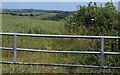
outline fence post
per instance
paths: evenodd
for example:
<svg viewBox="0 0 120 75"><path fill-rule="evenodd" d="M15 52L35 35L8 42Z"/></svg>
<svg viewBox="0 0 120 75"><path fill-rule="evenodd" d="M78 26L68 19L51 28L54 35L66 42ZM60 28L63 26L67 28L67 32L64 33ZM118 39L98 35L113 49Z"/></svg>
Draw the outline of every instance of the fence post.
<svg viewBox="0 0 120 75"><path fill-rule="evenodd" d="M16 63L16 39L17 35L15 33L14 36L14 59L13 63Z"/></svg>
<svg viewBox="0 0 120 75"><path fill-rule="evenodd" d="M103 69L104 63L104 38L101 38L101 66Z"/></svg>

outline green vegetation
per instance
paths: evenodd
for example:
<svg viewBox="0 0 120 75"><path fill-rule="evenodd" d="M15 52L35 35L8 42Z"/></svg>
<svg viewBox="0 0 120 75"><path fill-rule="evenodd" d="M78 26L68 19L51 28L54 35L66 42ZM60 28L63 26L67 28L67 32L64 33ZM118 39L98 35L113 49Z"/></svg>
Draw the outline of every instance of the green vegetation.
<svg viewBox="0 0 120 75"><path fill-rule="evenodd" d="M67 18L65 19L67 20L65 26L66 33L72 34L83 35L107 35L105 36L111 35L118 36L119 30L120 28L118 22L119 22L118 18L119 20L119 14L118 12L112 2L111 4L110 2L106 3L105 7L101 6L103 5L97 6L95 2L93 5L91 1L86 8L86 6L80 6L80 8L77 12L72 14Z"/></svg>
<svg viewBox="0 0 120 75"><path fill-rule="evenodd" d="M63 25L64 21L59 21L59 22L48 20L39 20L38 17L31 17L21 16L17 16L3 15L3 22L2 31L5 32L11 32L14 33L14 32L18 33L16 32L21 33L38 33L33 31L38 31L39 33L48 34L52 34L56 33L57 34L61 34L61 30L63 29ZM39 32L40 31L42 32Z"/></svg>
<svg viewBox="0 0 120 75"><path fill-rule="evenodd" d="M63 20L71 13L67 12L61 12L63 13L59 13L54 16L49 16L45 18L42 19L44 20L51 20L58 21Z"/></svg>
<svg viewBox="0 0 120 75"><path fill-rule="evenodd" d="M105 36L119 36L120 29L119 22L118 24L120 15L119 13L114 6L113 3L108 2L108 3L105 4L105 7L101 6L103 5L97 6L95 2L93 5L91 1L86 8L86 6L80 6L80 10L79 10L75 13L71 14L70 16L66 18L66 23L64 27L64 31L65 29L64 33L67 34L83 35L95 35L93 36L97 35L95 36L99 35L100 37L100 35ZM111 43L111 48L109 45L107 49L108 50L110 49L115 50L120 50L120 46L118 45L120 42L120 40L113 40L115 41L110 40L112 41L107 41L108 44L108 42ZM117 46L115 47L114 45L116 44ZM96 42L98 42L97 40Z"/></svg>
<svg viewBox="0 0 120 75"><path fill-rule="evenodd" d="M3 14L9 14L13 16L36 16L40 18L38 19L47 20L60 21L61 20L66 18L64 17L66 17L72 12L73 12L72 10L71 12L65 11L59 11L55 10L57 11L54 11L50 10L52 11L48 10L42 10L28 9L23 9L19 10L15 9L4 9L2 13Z"/></svg>
<svg viewBox="0 0 120 75"><path fill-rule="evenodd" d="M120 15L119 13L114 6L113 3L109 2L105 4L105 7L101 6L103 5L97 6L95 2L94 5L91 1L86 8L86 6L80 6L80 9L75 13L70 14L70 16L66 18L66 22L64 28L65 31L64 32L65 34L80 35L92 35L101 36L99 35L104 36L120 36L119 34L120 32L120 24L118 23L120 19L119 20ZM116 51L116 52L120 51L120 39L118 40L119 39L115 39L109 40L111 39L105 39L105 46L104 50L106 51L110 51L112 52ZM107 55L105 55L105 65L116 66L120 66L120 63L117 61L120 61L120 56L115 56L115 58L111 56ZM89 43L93 43L92 45L88 44L84 44L82 47L84 48L87 47L89 51L90 50L100 50L100 44L99 46L100 40L93 40L95 41L88 40L87 42L85 41L83 42ZM91 57L97 58L100 57L96 55L92 55L88 57L87 58L87 59L91 59ZM94 63L94 61L89 62L92 63ZM93 46L93 48L89 47L92 46ZM97 62L97 60L95 61ZM99 63L95 63L97 64Z"/></svg>
<svg viewBox="0 0 120 75"><path fill-rule="evenodd" d="M62 34L83 35L113 35L118 36L119 31L118 18L119 15L112 3L106 3L106 7L98 6L100 7L98 7L95 2L92 6L92 3L89 3L87 7L85 6L80 6L79 10L70 14L70 12L60 12L56 11L52 12L52 11L47 12L43 11L38 13L34 9L34 12L30 10L25 11L11 12L4 12L2 19L3 24L2 27L2 32L19 33L40 34ZM32 37L19 37L21 36L17 37L17 47L20 48L25 48L49 50L59 50L80 51L99 51L101 50L100 43L101 43L100 39L76 39L56 38L52 38ZM100 55L93 54L93 55L80 54L74 55L76 54L61 54L55 53L57 54L51 53L36 53L21 51L17 52L17 61L20 62L30 62L47 63L70 64L91 65L100 65L101 60L100 59ZM23 73L21 72L28 73L64 73L113 73L113 72L118 74L119 70L109 69L93 69L70 67L52 67L46 66L48 67L42 66L35 66L13 65L3 65L3 73ZM119 46L119 40L115 40L105 39L105 51L120 51ZM120 56L115 56L105 55L105 65L110 66L120 66ZM11 36L2 36L2 46L5 47L13 47L13 37ZM3 55L3 61L13 61L13 51L3 51L2 57ZM18 13L17 14L17 15L14 14ZM66 21L63 20L66 19Z"/></svg>

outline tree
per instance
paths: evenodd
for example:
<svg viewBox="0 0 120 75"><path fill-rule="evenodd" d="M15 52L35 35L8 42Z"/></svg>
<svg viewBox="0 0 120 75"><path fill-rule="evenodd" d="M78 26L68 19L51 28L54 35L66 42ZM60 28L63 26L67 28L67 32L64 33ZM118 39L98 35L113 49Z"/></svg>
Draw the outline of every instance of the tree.
<svg viewBox="0 0 120 75"><path fill-rule="evenodd" d="M80 6L80 9L75 13L73 13L66 18L66 22L64 28L65 26L65 33L74 34L78 34L82 35L80 34L87 35L112 35L110 34L118 35L118 34L114 32L118 32L119 31L115 29L118 27L118 13L114 5L112 4L114 3L107 2L105 5L105 7L102 7L102 5L98 6L97 5L94 1L94 3L93 5L91 1L86 8L86 6ZM85 32L81 32L84 30L82 28L86 29ZM90 32L91 30L91 34Z"/></svg>
<svg viewBox="0 0 120 75"><path fill-rule="evenodd" d="M116 28L118 31L118 36L120 36L120 11L119 13L118 22L118 26L116 26ZM120 38L118 41L118 50L120 50Z"/></svg>
<svg viewBox="0 0 120 75"><path fill-rule="evenodd" d="M66 21L64 27L64 34L68 34L83 35L91 35L98 36L96 35L100 36L102 35L109 36L120 36L120 23L118 23L120 20L119 14L112 2L107 2L103 8L102 4L98 6L97 7L97 3L96 5L95 1L93 5L91 1L89 4L88 2L88 6L77 6L79 7L78 11L74 12L76 13L71 13L66 19ZM105 47L105 51L113 51L118 49L119 51L120 49L120 40L118 40L118 42L115 40L108 40L104 43L106 44ZM86 40L88 41L83 41L88 43L87 45L83 43L85 45L81 46L89 49L87 50L100 50L100 45L97 43L100 43L100 40ZM118 56L117 58L117 55L115 59L112 58L114 57L106 57L106 59L110 59L111 60L107 61L108 65L113 65L114 63L110 63L116 60L117 62L120 57ZM93 57L89 56L90 57L85 57L87 58L82 60L86 61L86 59L90 59L92 60ZM119 62L117 63L115 63L116 67L117 66L120 66ZM87 60L89 64L90 63L94 63L95 62L89 62L88 60ZM93 55L96 58L99 56ZM89 47L92 46L93 48ZM96 64L98 62L97 60ZM80 42L82 41L81 39ZM117 49L115 48L118 47Z"/></svg>
<svg viewBox="0 0 120 75"><path fill-rule="evenodd" d="M21 14L19 14L19 16L24 16Z"/></svg>
<svg viewBox="0 0 120 75"><path fill-rule="evenodd" d="M30 15L30 16L34 16L31 12Z"/></svg>

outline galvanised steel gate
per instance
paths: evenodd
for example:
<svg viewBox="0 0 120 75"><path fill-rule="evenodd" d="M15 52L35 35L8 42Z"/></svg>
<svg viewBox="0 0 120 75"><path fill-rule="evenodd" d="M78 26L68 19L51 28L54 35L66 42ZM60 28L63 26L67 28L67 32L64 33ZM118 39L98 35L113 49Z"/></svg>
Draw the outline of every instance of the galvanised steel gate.
<svg viewBox="0 0 120 75"><path fill-rule="evenodd" d="M0 62L2 64L12 64L27 65L33 65L48 66L55 66L70 67L76 67L91 68L101 68L105 69L103 68L114 69L120 69L120 66L117 67L113 66L105 66L104 63L104 59L105 61L104 57L105 53L107 55L120 55L120 52L105 52L104 49L104 39L120 39L120 36L86 36L70 35L54 35L38 34L29 34L13 33L0 33L0 36L14 36L14 46L13 48L1 47L0 48L3 50L13 50L14 52L14 56L13 60L14 58L13 62L1 61ZM81 38L88 39L101 39L101 52L93 51L66 51L50 50L41 50L29 49L21 48L17 48L16 41L17 36L21 36L36 37L42 37L57 38L79 38L83 39ZM101 65L99 66L86 65L82 65L66 64L50 64L38 63L22 62L17 62L16 59L17 54L16 56L16 51L23 51L38 52L53 53L64 53L79 54L101 54Z"/></svg>

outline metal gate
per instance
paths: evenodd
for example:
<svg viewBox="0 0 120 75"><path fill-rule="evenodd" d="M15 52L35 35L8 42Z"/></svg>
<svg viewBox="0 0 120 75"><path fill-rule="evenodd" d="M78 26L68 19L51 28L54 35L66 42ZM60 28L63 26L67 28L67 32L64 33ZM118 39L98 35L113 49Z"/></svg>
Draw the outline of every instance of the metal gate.
<svg viewBox="0 0 120 75"><path fill-rule="evenodd" d="M11 64L26 65L33 65L48 66L55 66L70 67L76 67L91 68L101 68L105 69L103 68L114 69L120 69L120 66L117 67L113 66L105 66L104 63L105 58L104 60L104 55L120 55L120 52L105 52L104 49L104 39L120 39L120 37L118 36L86 36L70 35L54 35L38 34L29 34L13 33L0 33L0 36L14 36L14 46L13 48L1 47L0 48L3 50L12 50L14 51L13 62L4 61L0 61L1 64ZM79 38L83 39L81 38L88 39L101 39L101 50L100 52L94 51L66 51L50 50L43 50L29 49L21 48L17 48L16 42L17 36L21 36L22 38L22 36L35 37L42 37L57 38ZM16 59L16 55L17 57L16 51L22 51L37 52L52 53L64 53L79 54L100 54L101 56L101 64L99 66L87 65L83 65L67 64L51 64L39 63L23 62L17 62Z"/></svg>

